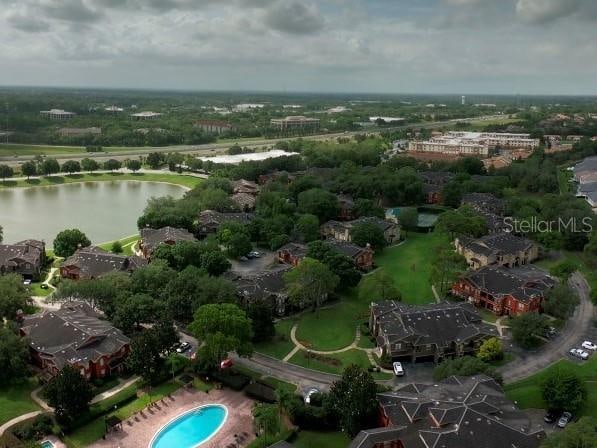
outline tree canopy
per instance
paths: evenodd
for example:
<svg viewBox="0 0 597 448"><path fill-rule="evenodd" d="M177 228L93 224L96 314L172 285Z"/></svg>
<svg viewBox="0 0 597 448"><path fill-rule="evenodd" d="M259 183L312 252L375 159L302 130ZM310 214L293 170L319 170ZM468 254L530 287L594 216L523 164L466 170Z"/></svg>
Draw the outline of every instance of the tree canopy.
<svg viewBox="0 0 597 448"><path fill-rule="evenodd" d="M76 228L74 229L69 229L61 231L55 238L53 245L55 254L61 257L70 257L78 248L90 246L91 242L83 232Z"/></svg>

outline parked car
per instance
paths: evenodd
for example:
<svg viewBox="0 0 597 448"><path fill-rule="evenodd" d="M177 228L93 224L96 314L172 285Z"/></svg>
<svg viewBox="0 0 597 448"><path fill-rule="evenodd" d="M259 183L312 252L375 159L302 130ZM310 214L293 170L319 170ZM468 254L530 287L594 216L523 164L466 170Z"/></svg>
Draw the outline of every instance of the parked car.
<svg viewBox="0 0 597 448"><path fill-rule="evenodd" d="M589 353L581 349L577 348L574 348L569 351L569 352L572 356L585 360L589 358Z"/></svg>
<svg viewBox="0 0 597 448"><path fill-rule="evenodd" d="M183 353L191 349L191 347L190 343L186 342L182 342L178 348L176 349L177 353Z"/></svg>
<svg viewBox="0 0 597 448"><path fill-rule="evenodd" d="M567 425L572 419L572 414L569 412L564 412L558 421L557 426L561 428L565 428Z"/></svg>
<svg viewBox="0 0 597 448"><path fill-rule="evenodd" d="M44 283L43 282L40 286L40 288L46 290L44 289L48 289L48 285Z"/></svg>
<svg viewBox="0 0 597 448"><path fill-rule="evenodd" d="M248 254L253 258L259 258L261 257L261 253L257 251L252 251Z"/></svg>
<svg viewBox="0 0 597 448"><path fill-rule="evenodd" d="M405 373L402 365L401 362L394 362L393 365L393 370L396 376L404 376Z"/></svg>
<svg viewBox="0 0 597 448"><path fill-rule="evenodd" d="M557 329L554 327L549 327L546 331L545 335L547 336L545 337L551 338L555 337L557 334Z"/></svg>
<svg viewBox="0 0 597 448"><path fill-rule="evenodd" d="M246 256L242 256L238 259L242 262L245 262L249 260Z"/></svg>
<svg viewBox="0 0 597 448"><path fill-rule="evenodd" d="M584 341L581 346L582 346L582 348L587 350L596 351L597 349L597 345L593 343L590 341Z"/></svg>
<svg viewBox="0 0 597 448"><path fill-rule="evenodd" d="M31 285L32 282L31 279L24 279L23 282L24 285Z"/></svg>
<svg viewBox="0 0 597 448"><path fill-rule="evenodd" d="M306 404L310 404L311 402L311 398L315 395L320 393L319 389L315 388L311 388L307 390L304 396L304 400Z"/></svg>
<svg viewBox="0 0 597 448"><path fill-rule="evenodd" d="M560 414L556 411L552 410L548 410L544 417L544 421L547 423L553 423L558 419L559 415Z"/></svg>
<svg viewBox="0 0 597 448"><path fill-rule="evenodd" d="M232 367L233 365L233 360L228 358L223 360L220 363L220 368L223 369L227 369Z"/></svg>

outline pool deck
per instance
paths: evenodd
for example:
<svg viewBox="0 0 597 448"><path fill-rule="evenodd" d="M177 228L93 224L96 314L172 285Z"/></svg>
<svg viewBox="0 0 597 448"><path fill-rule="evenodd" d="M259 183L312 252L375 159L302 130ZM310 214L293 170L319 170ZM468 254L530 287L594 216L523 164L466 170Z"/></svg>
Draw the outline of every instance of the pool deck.
<svg viewBox="0 0 597 448"><path fill-rule="evenodd" d="M208 441L200 445L200 448L225 448L232 444L236 447L243 447L249 444L254 438L251 410L255 402L241 393L229 390L213 390L208 393L197 391L193 389L180 389L169 398L167 397L162 401L158 402L159 408L153 407L150 412L146 410L135 415L124 421L122 425L122 430L110 433L105 440L100 440L90 445L91 448L147 448L154 435L160 428L174 418L184 412L199 406L207 404L220 404L228 407L228 418L220 430ZM236 444L234 435L248 434L240 445Z"/></svg>

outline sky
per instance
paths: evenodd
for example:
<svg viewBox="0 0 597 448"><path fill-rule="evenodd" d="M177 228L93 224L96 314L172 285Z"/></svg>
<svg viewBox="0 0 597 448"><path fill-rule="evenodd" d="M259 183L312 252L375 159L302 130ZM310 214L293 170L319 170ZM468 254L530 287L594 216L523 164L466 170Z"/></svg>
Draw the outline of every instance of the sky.
<svg viewBox="0 0 597 448"><path fill-rule="evenodd" d="M597 0L0 0L0 85L19 85L199 90L253 90L295 92L371 92L382 93L597 94Z"/></svg>

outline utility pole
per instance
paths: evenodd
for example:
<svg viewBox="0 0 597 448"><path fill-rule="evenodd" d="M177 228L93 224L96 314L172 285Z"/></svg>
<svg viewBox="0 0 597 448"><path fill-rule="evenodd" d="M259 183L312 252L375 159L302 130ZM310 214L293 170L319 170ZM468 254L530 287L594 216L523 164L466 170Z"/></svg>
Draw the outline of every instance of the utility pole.
<svg viewBox="0 0 597 448"><path fill-rule="evenodd" d="M5 104L6 112L6 122L5 133L6 141L5 141L8 145L8 139L9 135L8 131L9 117L9 104L7 100Z"/></svg>

